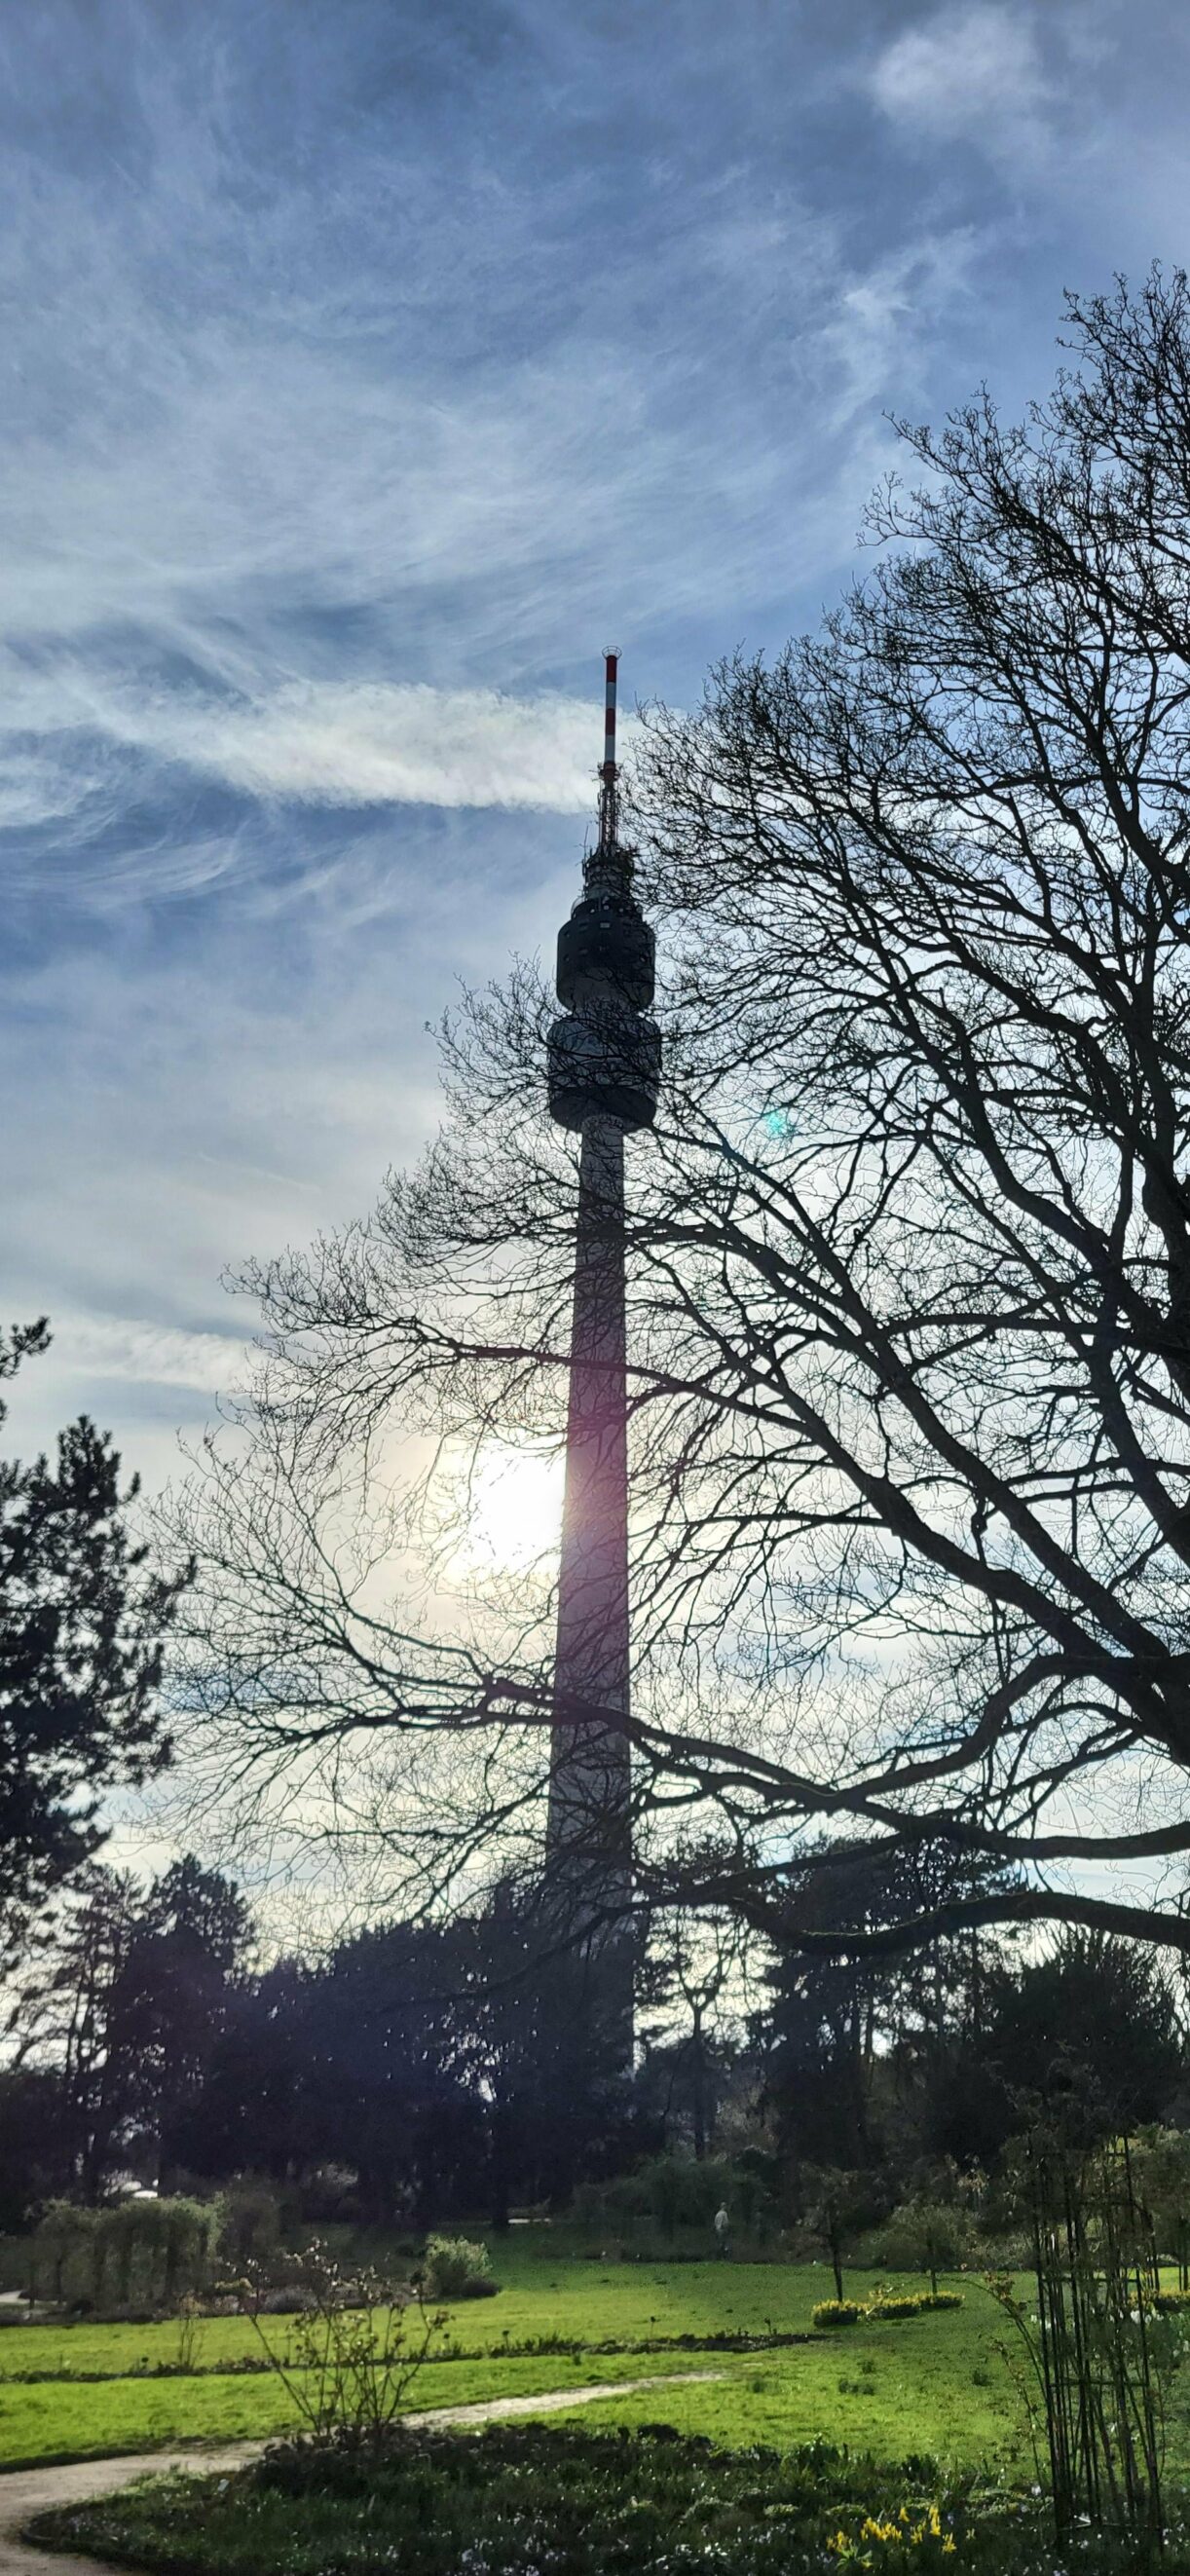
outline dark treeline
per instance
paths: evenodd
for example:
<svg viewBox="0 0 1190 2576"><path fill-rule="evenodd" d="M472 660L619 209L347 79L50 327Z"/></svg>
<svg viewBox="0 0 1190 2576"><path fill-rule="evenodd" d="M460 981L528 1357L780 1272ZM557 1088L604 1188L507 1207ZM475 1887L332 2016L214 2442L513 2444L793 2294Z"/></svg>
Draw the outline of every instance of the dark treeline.
<svg viewBox="0 0 1190 2576"><path fill-rule="evenodd" d="M1064 1930L1040 1951L996 1930L968 1928L923 1949L849 1963L791 1949L768 1967L766 2005L750 2024L786 2167L828 2166L900 2176L933 2163L994 2172L1009 2141L1043 2113L1104 2133L1190 2117L1190 2080L1181 1977L1161 1954L1095 1930ZM950 1894L956 1867L926 1850L873 1858L851 1844L833 1866L816 1863L794 1900L799 1920L811 1931L818 1920L853 1921L866 1933L900 1921L915 1908L928 1911ZM977 1863L965 1875L989 1887L1001 1874Z"/></svg>
<svg viewBox="0 0 1190 2576"><path fill-rule="evenodd" d="M1184 2031L1174 1974L1144 1950L1097 1933L1066 1932L1042 1957L997 1936L968 1930L913 1956L846 1964L813 1954L768 1945L743 1978L737 1939L666 1927L641 1962L642 2061L631 2089L616 2071L582 1967L545 1949L531 1913L509 1894L450 1924L388 1922L352 1935L318 1956L287 1955L261 1966L250 1908L231 1881L188 1856L147 1886L93 1865L64 1904L12 1994L8 2063L0 2074L0 2228L16 2230L47 2197L100 2201L125 2175L164 2189L215 2189L242 2175L270 2181L303 2217L420 2226L463 2215L501 2225L514 2207L566 2207L579 2185L603 2182L660 2153L763 2159L774 2218L804 2221L826 2174L857 2176L858 2206L887 2209L928 2170L991 2171L1039 2103L1071 2102L1105 2130L1190 2118ZM810 1928L819 1906L871 1928L904 1916L906 1869L928 1870L929 1858L880 1860L851 1847L808 1868L796 1914Z"/></svg>
<svg viewBox="0 0 1190 2576"><path fill-rule="evenodd" d="M346 2213L377 2224L479 2211L500 2225L511 2202L564 2200L578 2177L622 2166L650 2142L646 2126L613 2071L583 1968L545 1950L519 1904L499 1895L478 1915L440 1926L394 1922L355 1934L318 1958L285 1956L259 1968L251 1914L232 1882L186 1857L145 1890L103 1866L87 1872L18 1988L11 2014L12 2059L0 2078L0 2226L17 2226L26 2207L53 2193L98 2200L122 2174L170 2190L251 2173L292 2188L307 2217Z"/></svg>

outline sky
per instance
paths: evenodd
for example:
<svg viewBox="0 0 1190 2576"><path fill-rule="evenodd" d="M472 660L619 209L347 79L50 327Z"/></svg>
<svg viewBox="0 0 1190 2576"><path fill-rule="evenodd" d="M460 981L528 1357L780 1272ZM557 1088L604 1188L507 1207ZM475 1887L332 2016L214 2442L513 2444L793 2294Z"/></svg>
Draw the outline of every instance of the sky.
<svg viewBox="0 0 1190 2576"><path fill-rule="evenodd" d="M48 1312L56 1342L16 1391L7 1445L27 1449L86 1408L155 1486L237 1376L252 1313L221 1284L228 1269L365 1212L387 1167L415 1155L436 1121L435 1021L458 988L550 943L574 892L600 742L601 651L619 647L626 693L689 704L714 658L812 626L851 575L863 500L894 454L889 413L935 419L986 381L1008 414L1049 385L1064 285L1091 291L1187 254L1190 13L1154 0L836 0L656 0L633 8L587 0L27 0L0 13L0 269L6 397L0 409L0 982L3 1305L13 1318Z"/></svg>

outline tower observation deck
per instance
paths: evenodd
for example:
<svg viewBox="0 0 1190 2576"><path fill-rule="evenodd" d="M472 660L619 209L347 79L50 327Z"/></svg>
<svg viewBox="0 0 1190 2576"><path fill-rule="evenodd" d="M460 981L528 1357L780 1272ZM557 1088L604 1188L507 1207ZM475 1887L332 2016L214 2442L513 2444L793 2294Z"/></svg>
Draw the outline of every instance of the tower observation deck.
<svg viewBox="0 0 1190 2576"><path fill-rule="evenodd" d="M633 852L620 841L616 731L617 655L607 655L598 841L584 861L583 890L558 936L556 987L564 1013L549 1032L549 1104L554 1119L581 1137L547 1849L547 1880L588 1949L605 2027L623 2062L630 2064L632 2043L632 1946L625 1924L631 1899L632 1845L630 1757L622 1720L630 1708L624 1140L655 1117L660 1070L660 1031L647 1014L654 995L654 937L633 894Z"/></svg>

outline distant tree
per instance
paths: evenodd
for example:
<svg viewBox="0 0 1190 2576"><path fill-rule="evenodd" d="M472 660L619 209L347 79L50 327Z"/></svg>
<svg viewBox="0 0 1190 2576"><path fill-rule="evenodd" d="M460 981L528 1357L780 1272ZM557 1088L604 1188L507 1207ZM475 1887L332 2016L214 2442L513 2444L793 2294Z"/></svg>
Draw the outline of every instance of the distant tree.
<svg viewBox="0 0 1190 2576"><path fill-rule="evenodd" d="M885 2207L871 2172L828 2166L807 2168L801 2177L803 2225L826 2251L832 2267L836 2297L841 2303L844 2298L844 2261L857 2237L876 2223Z"/></svg>
<svg viewBox="0 0 1190 2576"><path fill-rule="evenodd" d="M1176 1993L1158 1953L1096 1932L1063 1933L1050 1954L998 1979L985 2030L965 2064L965 2083L978 2100L988 2148L994 2149L1044 2101L1053 2112L1064 2100L1084 2123L1105 2133L1161 2120L1183 2076L1184 2050Z"/></svg>
<svg viewBox="0 0 1190 2576"><path fill-rule="evenodd" d="M657 2138L635 2117L623 2074L600 2035L598 1990L513 1890L498 1890L483 1908L444 1922L386 1921L343 1939L321 1958L284 1958L259 1973L199 1977L199 2009L181 2027L211 2036L183 2066L184 2108L162 2136L175 2139L178 2166L213 2180L250 2172L320 2196L326 2171L337 2173L360 2215L379 2223L485 2215L502 2226L516 2201L566 2200L580 2176L607 2174ZM153 2097L163 2090L153 2012L161 2006L163 1960L152 1944L128 1990L138 1993ZM167 1943L164 1968L175 1976Z"/></svg>
<svg viewBox="0 0 1190 2576"><path fill-rule="evenodd" d="M185 1855L151 1884L139 1912L118 2002L129 2041L138 2051L141 2098L158 2144L158 2179L168 2185L188 2164L189 2132L255 1938L250 1908L236 1885L220 1872L203 1868L193 1855Z"/></svg>
<svg viewBox="0 0 1190 2576"><path fill-rule="evenodd" d="M57 2069L13 2066L0 2070L0 2234L20 2234L37 2204L64 2191L70 2179L63 2119L62 2087Z"/></svg>
<svg viewBox="0 0 1190 2576"><path fill-rule="evenodd" d="M787 1911L766 1977L771 2001L753 2020L754 2035L766 2054L766 2088L796 2192L796 2168L801 2159L839 2169L871 2169L895 2153L904 2158L933 2143L929 2131L962 2039L986 2008L987 1980L1003 1951L994 1934L955 1931L910 1954L876 1955L868 1944L879 1930L963 1902L974 1889L990 1894L1004 1883L999 1863L926 1847L878 1851L857 1838L808 1853L797 1884L790 1869ZM854 1957L834 1958L806 1945L824 1922L846 1927L856 1935Z"/></svg>
<svg viewBox="0 0 1190 2576"><path fill-rule="evenodd" d="M618 2029L607 2022L605 1990L589 1958L558 1946L557 1926L535 1896L507 1882L498 1886L467 1928L480 2078L490 2101L490 2208L494 2224L504 2224L513 2198L564 2207L580 2180L598 2180L616 2173L659 2142L659 2124L636 2104L621 2056Z"/></svg>
<svg viewBox="0 0 1190 2576"><path fill-rule="evenodd" d="M961 2267L971 2251L974 2232L970 2211L956 2200L942 2201L918 2194L897 2206L889 2217L883 2236L885 2258L897 2268L927 2272L932 2296L937 2294L939 2271Z"/></svg>
<svg viewBox="0 0 1190 2576"><path fill-rule="evenodd" d="M189 2108L181 2140L181 2160L195 2174L214 2180L250 2172L279 2183L298 2179L327 2153L311 2099L312 2053L311 2010L319 1963L290 1955L228 1985L202 2090Z"/></svg>
<svg viewBox="0 0 1190 2576"><path fill-rule="evenodd" d="M666 1915L661 1916L649 1954L647 2061L649 2088L671 2128L678 2117L685 2123L696 2160L702 2158L712 2144L720 2088L726 2081L735 2036L729 1998L734 1975L738 1977L742 1953L739 1925L729 1917Z"/></svg>
<svg viewBox="0 0 1190 2576"><path fill-rule="evenodd" d="M91 1862L79 1873L52 1932L19 1987L12 2020L24 2050L55 2067L60 2080L62 2138L70 2189L89 2201L99 2199L114 2168L130 2154L141 2103L140 2030L129 2030L124 2001L124 1975L134 1939L138 1890L131 1876Z"/></svg>
<svg viewBox="0 0 1190 2576"><path fill-rule="evenodd" d="M145 1548L130 1538L127 1513L139 1490L136 1478L121 1490L120 1461L108 1438L84 1416L59 1435L56 1461L0 1462L0 1947L12 1944L22 1919L93 1855L105 1836L98 1812L103 1794L118 1783L139 1783L170 1757L160 1693L164 1645L188 1577L152 1573ZM12 1330L0 1349L0 1384L11 1379L22 1361L48 1348L48 1328L42 1323Z"/></svg>
<svg viewBox="0 0 1190 2576"><path fill-rule="evenodd" d="M130 2165L155 2182L184 2160L186 2120L194 2116L228 2009L229 1995L252 1934L247 1909L233 1884L186 1856L143 1890L129 1875L88 1863L16 1989L11 2018L12 2035L27 2062L53 2069L58 2086L62 2149L70 2184L90 2201L99 2198L116 2170Z"/></svg>
<svg viewBox="0 0 1190 2576"><path fill-rule="evenodd" d="M1190 2289L1190 2133L1183 2128L1155 2125L1143 2129L1132 2143L1131 2154L1137 2196L1154 2217L1159 2253L1177 2261L1180 2288Z"/></svg>
<svg viewBox="0 0 1190 2576"><path fill-rule="evenodd" d="M485 2163L485 2109L473 2077L475 2038L464 1996L465 1977L453 1928L398 1920L370 1928L339 1944L307 1987L303 2020L308 2057L305 2084L309 2142L317 2155L355 2169L362 2215L374 2223L390 2224L403 2215L422 2226L465 2205L480 2185Z"/></svg>

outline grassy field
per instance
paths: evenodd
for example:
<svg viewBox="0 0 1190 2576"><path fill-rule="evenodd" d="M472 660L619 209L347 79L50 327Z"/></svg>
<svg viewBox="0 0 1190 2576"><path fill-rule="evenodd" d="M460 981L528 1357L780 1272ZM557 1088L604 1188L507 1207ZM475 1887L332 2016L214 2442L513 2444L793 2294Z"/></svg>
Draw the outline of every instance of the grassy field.
<svg viewBox="0 0 1190 2576"><path fill-rule="evenodd" d="M713 2368L724 2375L714 2385L661 2387L583 2409L591 2425L663 2422L731 2444L767 2441L782 2447L821 2436L890 2457L924 2452L963 2466L1024 2460L1018 2404L996 2349L1001 2322L978 2281L963 2281L964 2309L890 2324L866 2324L781 2351L741 2355L676 2346L677 2337L809 2332L811 2307L832 2289L823 2267L741 2263L630 2263L583 2260L549 2231L525 2231L492 2244L494 2267L504 2286L495 2300L462 2303L450 2312L449 2334L461 2357L430 2362L419 2377L410 2403L427 2408L610 2381L652 2378ZM278 2380L234 2369L257 2348L247 2319L208 2319L199 2327L194 2376L147 2376L180 2360L178 2326L17 2326L0 2333L0 2466L148 2448L190 2438L218 2442L270 2434L294 2420L292 2406ZM537 2337L579 2343L579 2355L516 2352ZM863 2295L878 2277L855 2274L852 2285Z"/></svg>
<svg viewBox="0 0 1190 2576"><path fill-rule="evenodd" d="M822 2266L710 2262L654 2264L582 2260L548 2231L524 2229L505 2239L489 2239L494 2275L502 2283L498 2298L459 2303L450 2313L452 2337L469 2351L495 2352L504 2343L545 2336L592 2345L720 2332L808 2331L814 2302L833 2294L830 2275ZM99 2370L110 2376L178 2358L179 2328L169 2321L159 2325L74 2325L13 2328L0 2334L0 2382L29 2368ZM259 2349L247 2318L206 2319L199 2327L197 2358L201 2366L233 2362ZM867 2289L887 2275L854 2275Z"/></svg>

